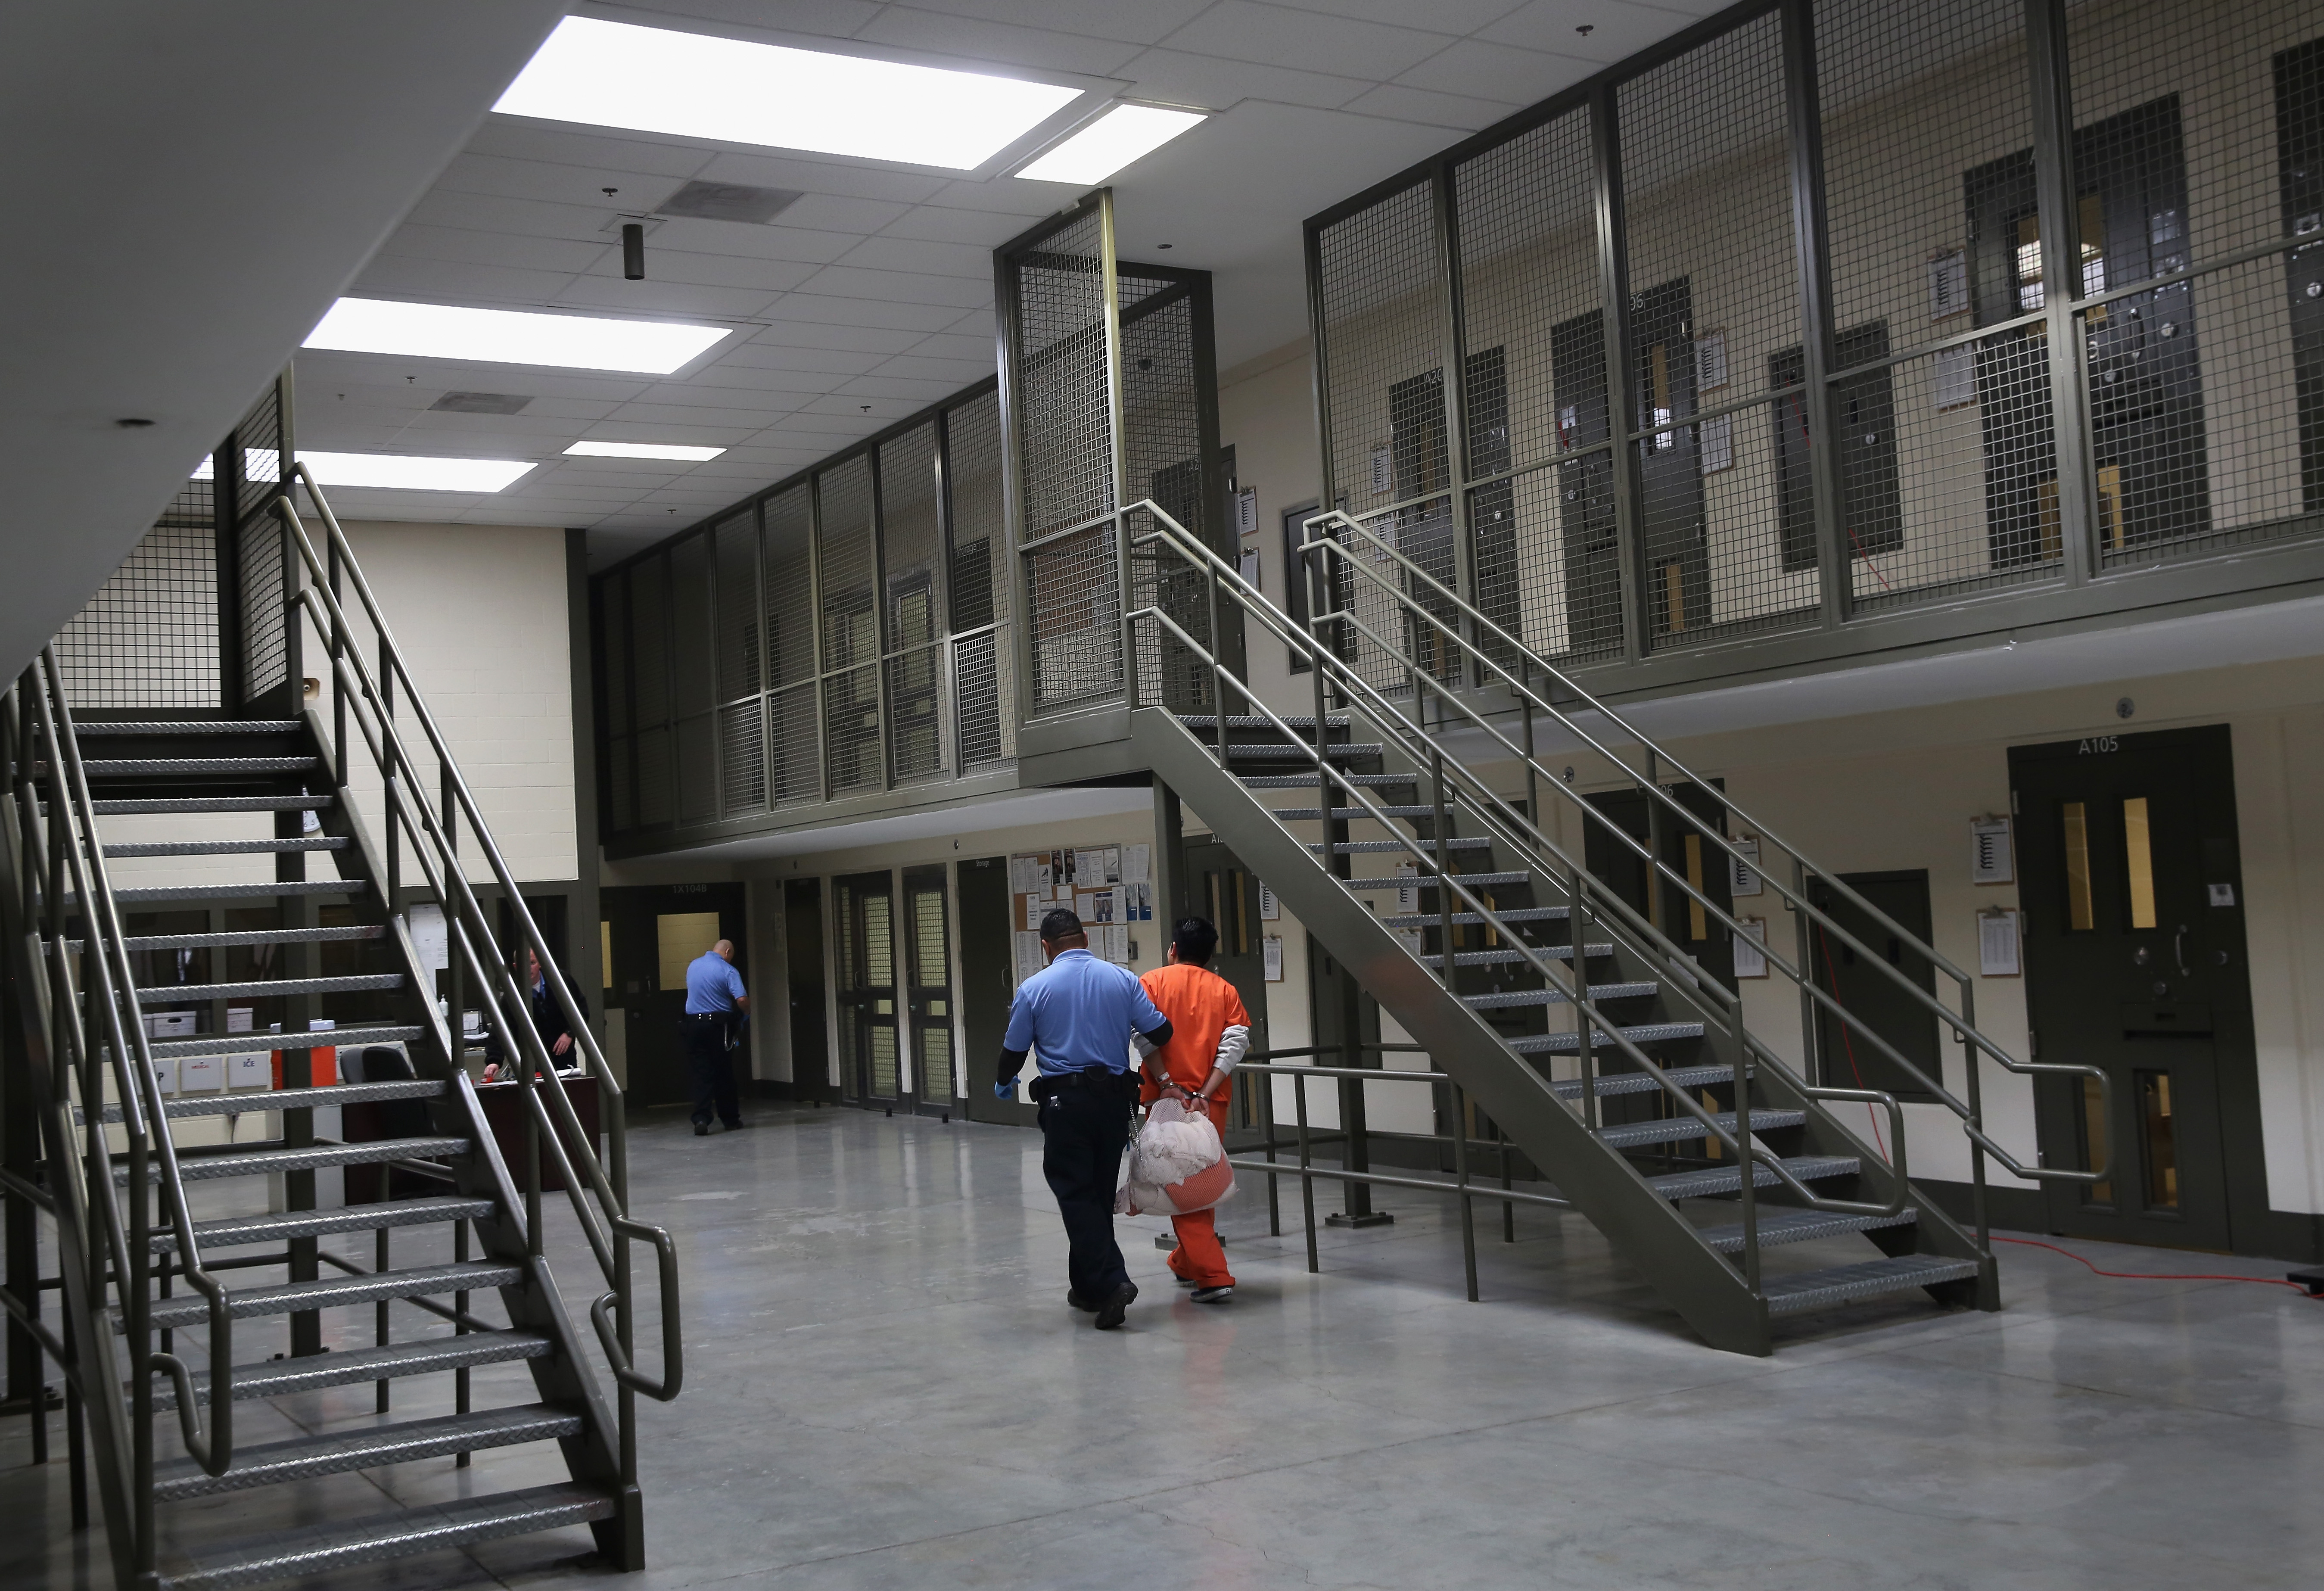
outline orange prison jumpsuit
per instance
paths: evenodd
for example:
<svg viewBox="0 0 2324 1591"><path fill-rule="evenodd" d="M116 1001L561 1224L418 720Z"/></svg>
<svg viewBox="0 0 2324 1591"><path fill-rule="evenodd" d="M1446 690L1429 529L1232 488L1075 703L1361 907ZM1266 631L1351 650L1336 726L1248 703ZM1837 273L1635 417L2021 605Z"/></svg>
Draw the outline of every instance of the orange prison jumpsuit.
<svg viewBox="0 0 2324 1591"><path fill-rule="evenodd" d="M1181 1087L1197 1092L1212 1076L1222 1034L1229 1026L1250 1027L1249 1014L1231 983L1204 967L1172 963L1145 974L1141 980L1150 999L1172 1025L1172 1040L1148 1059L1141 1074L1141 1102L1151 1103L1162 1094L1154 1075L1158 1069ZM1204 1287L1234 1285L1215 1232L1213 1209L1172 1217L1179 1244L1167 1261L1174 1272ZM1231 1076L1207 1103L1213 1124L1223 1132L1232 1085Z"/></svg>

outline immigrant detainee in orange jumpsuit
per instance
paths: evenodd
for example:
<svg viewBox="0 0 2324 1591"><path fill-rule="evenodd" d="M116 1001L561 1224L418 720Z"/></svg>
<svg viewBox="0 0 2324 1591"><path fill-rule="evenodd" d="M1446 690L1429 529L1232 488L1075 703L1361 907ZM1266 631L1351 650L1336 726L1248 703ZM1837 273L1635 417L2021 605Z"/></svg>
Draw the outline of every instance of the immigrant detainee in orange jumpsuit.
<svg viewBox="0 0 2324 1591"><path fill-rule="evenodd" d="M1250 1021L1232 984L1206 969L1220 938L1212 922L1191 917L1177 923L1165 966L1143 976L1142 982L1152 1003L1170 1022L1168 1042L1148 1051L1141 1077L1141 1102L1151 1104L1167 1091L1192 1108L1202 1107L1222 1133L1230 1100L1232 1068L1248 1050ZM1178 1242L1167 1263L1182 1287L1192 1288L1194 1302L1222 1303L1231 1300L1234 1284L1215 1231L1213 1210L1206 1209L1172 1217Z"/></svg>

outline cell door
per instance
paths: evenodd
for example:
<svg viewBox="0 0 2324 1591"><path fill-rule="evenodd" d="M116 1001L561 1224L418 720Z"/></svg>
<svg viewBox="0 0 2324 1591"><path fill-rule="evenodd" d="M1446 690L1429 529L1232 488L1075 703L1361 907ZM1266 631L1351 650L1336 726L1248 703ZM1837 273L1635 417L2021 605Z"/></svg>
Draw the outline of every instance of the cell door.
<svg viewBox="0 0 2324 1591"><path fill-rule="evenodd" d="M1695 428L1683 426L1655 433L1638 445L1639 489L1650 638L1665 643L1712 623L1699 433ZM1681 277L1634 295L1630 329L1637 358L1634 428L1641 430L1686 419L1696 412L1695 364L1690 279Z"/></svg>
<svg viewBox="0 0 2324 1591"><path fill-rule="evenodd" d="M1880 1089L1909 1101L1934 1103L1936 1096L1871 1040L1876 1035L1931 1081L1942 1082L1940 1028L1934 1013L1820 923L1810 925L1808 957L1813 983L1834 997L1849 1016L1841 1021L1819 1005L1815 1014L1818 1080L1826 1087ZM1810 884L1812 902L1876 957L1903 973L1925 994L1935 994L1935 967L1896 935L1818 881ZM1913 871L1840 874L1840 880L1923 944L1931 942L1932 911L1928 873ZM1886 1131L1886 1114L1873 1116L1874 1131ZM1787 957L1794 952L1793 943L1777 948ZM1858 1106L1845 1110L1851 1122ZM1788 934L1792 926L1777 916Z"/></svg>
<svg viewBox="0 0 2324 1591"><path fill-rule="evenodd" d="M845 1096L855 1103L891 1106L902 1097L906 1087L899 1023L893 874L882 872L835 879L837 1003L842 1051L842 1085Z"/></svg>
<svg viewBox="0 0 2324 1591"><path fill-rule="evenodd" d="M1732 911L1731 880L1721 853L1706 840L1705 832L1723 832L1722 809L1711 793L1696 784L1681 783L1671 790L1681 807L1702 820L1699 829L1665 809L1663 820L1662 861L1719 908ZM1662 931L1720 982L1734 988L1731 933L1675 883L1663 885ZM1603 823L1591 822L1585 836L1585 863L1591 873L1640 914L1647 911L1647 870L1644 859L1617 840ZM1643 844L1651 835L1646 797L1635 791L1616 791L1587 798L1612 826Z"/></svg>
<svg viewBox="0 0 2324 1591"><path fill-rule="evenodd" d="M1188 844L1185 856L1194 911L1209 918L1220 933L1220 941L1209 968L1234 986L1252 1021L1251 1050L1267 1049L1265 937L1281 932L1281 922L1263 920L1260 883L1224 845L1211 841ZM1251 1092L1257 1079L1248 1079L1235 1088L1228 1124L1230 1130L1256 1126L1259 1116ZM1157 920L1155 927L1162 934L1155 948L1158 954L1167 944L1172 924Z"/></svg>
<svg viewBox="0 0 2324 1591"><path fill-rule="evenodd" d="M2051 1184L2048 1194L2052 1228L2073 1235L2204 1249L2232 1247L2223 1111L2255 1093L2228 730L2218 726L2012 748L2028 1000L2037 1059L2098 1066L2113 1086L2110 1109L2096 1082L2043 1078L2037 1119L2045 1164L2096 1169L2112 1149L2112 1177L2098 1185ZM2235 1160L2256 1171L2260 1153L2254 1110L2247 1142L2237 1143Z"/></svg>
<svg viewBox="0 0 2324 1591"><path fill-rule="evenodd" d="M1621 582L1602 319L1593 311L1552 327L1552 357L1559 446L1558 486L1567 648L1582 654L1619 650L1623 637Z"/></svg>
<svg viewBox="0 0 2324 1591"><path fill-rule="evenodd" d="M830 1061L825 997L825 966L821 880L798 879L784 882L785 935L789 990L789 1027L793 1093L799 1099L827 1098Z"/></svg>
<svg viewBox="0 0 2324 1591"><path fill-rule="evenodd" d="M949 1115L955 1107L955 1072L953 1043L954 1008L951 982L945 870L941 865L906 872L903 891L908 979L906 1001L917 1086L911 1092L919 1114Z"/></svg>

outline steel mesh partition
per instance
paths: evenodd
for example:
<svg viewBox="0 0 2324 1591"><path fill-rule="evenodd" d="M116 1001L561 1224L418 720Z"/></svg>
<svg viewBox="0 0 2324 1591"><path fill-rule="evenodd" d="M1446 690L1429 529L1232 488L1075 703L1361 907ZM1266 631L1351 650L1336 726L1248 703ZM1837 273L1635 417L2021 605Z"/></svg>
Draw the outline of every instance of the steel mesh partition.
<svg viewBox="0 0 2324 1591"><path fill-rule="evenodd" d="M1781 487L1810 449L1805 407L1756 395L1802 384L1800 302L1795 254L1785 219L1792 198L1779 18L1767 13L1623 83L1617 88L1633 401L1625 428L1634 449L1646 643L1650 649L1695 643L1702 635L1807 622L1821 600L1812 508L1806 535L1788 534Z"/></svg>
<svg viewBox="0 0 2324 1591"><path fill-rule="evenodd" d="M804 482L768 497L763 506L762 566L766 673L770 689L766 700L770 791L777 805L823 798L812 487Z"/></svg>
<svg viewBox="0 0 2324 1591"><path fill-rule="evenodd" d="M235 592L241 656L238 664L242 702L248 703L290 684L290 656L287 601L290 595L290 555L281 524L269 507L280 492L287 430L283 379L271 384L238 425L226 453L237 462L231 532L235 539Z"/></svg>
<svg viewBox="0 0 2324 1591"><path fill-rule="evenodd" d="M964 771L1004 761L1015 754L1014 649L1010 637L1007 606L1010 591L1002 445L998 393L985 393L945 412L945 469L954 684L958 767Z"/></svg>
<svg viewBox="0 0 2324 1591"><path fill-rule="evenodd" d="M1452 167L1465 403L1465 479L1484 482L1466 493L1475 606L1488 617L1544 657L1577 660L1618 650L1621 642L1620 574L1609 493L1615 446L1608 432L1591 138L1587 112L1577 107Z"/></svg>
<svg viewBox="0 0 2324 1591"><path fill-rule="evenodd" d="M597 582L595 615L604 661L599 684L605 732L602 762L606 825L614 832L626 830L634 825L635 752L632 735L631 699L633 680L629 606L630 574L618 571Z"/></svg>
<svg viewBox="0 0 2324 1591"><path fill-rule="evenodd" d="M871 461L860 455L818 475L816 542L823 664L827 789L835 792L876 787L883 782L880 689L880 643Z"/></svg>
<svg viewBox="0 0 2324 1591"><path fill-rule="evenodd" d="M767 805L761 665L763 654L758 512L753 504L720 521L712 530L713 592L717 631L715 697L718 706L720 816L729 819L752 814Z"/></svg>
<svg viewBox="0 0 2324 1591"><path fill-rule="evenodd" d="M1216 543L1212 473L1206 464L1203 385L1198 366L1194 294L1185 284L1124 264L1118 269L1124 308L1121 330L1124 449L1130 496L1150 499L1178 523L1210 544ZM1133 609L1157 608L1208 651L1211 634L1206 581L1176 553L1132 550L1130 597ZM1208 669L1185 643L1168 634L1148 630L1139 635L1138 701L1185 712L1212 711ZM1154 530L1149 513L1130 520L1133 541Z"/></svg>
<svg viewBox="0 0 2324 1591"><path fill-rule="evenodd" d="M634 815L639 827L651 827L670 822L675 797L669 784L674 767L669 737L670 700L666 554L655 554L634 565L630 572L630 641L632 652L632 714L635 735L636 784Z"/></svg>
<svg viewBox="0 0 2324 1591"><path fill-rule="evenodd" d="M1087 204L1056 228L1013 251L1005 261L1013 436L1026 598L1027 643L1032 664L1030 704L1035 714L1119 699L1123 683L1116 529L1111 523L1088 523L1118 506L1106 292L1105 212L1102 201Z"/></svg>
<svg viewBox="0 0 2324 1591"><path fill-rule="evenodd" d="M884 663L889 766L897 781L925 779L945 771L944 613L937 426L932 420L880 445L876 454L879 481L881 560L886 652Z"/></svg>
<svg viewBox="0 0 2324 1591"><path fill-rule="evenodd" d="M198 479L187 482L162 517L55 639L66 689L76 707L92 708L216 708L221 705L217 564L213 528L213 482Z"/></svg>

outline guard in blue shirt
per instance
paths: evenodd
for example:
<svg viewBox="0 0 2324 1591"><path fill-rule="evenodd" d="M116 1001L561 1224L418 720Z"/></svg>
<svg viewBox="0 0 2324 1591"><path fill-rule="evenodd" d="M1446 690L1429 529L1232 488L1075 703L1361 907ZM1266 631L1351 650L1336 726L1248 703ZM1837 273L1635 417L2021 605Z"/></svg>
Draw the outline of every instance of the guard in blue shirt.
<svg viewBox="0 0 2324 1591"><path fill-rule="evenodd" d="M1095 1315L1099 1330L1118 1327L1138 1294L1113 1235L1113 1200L1139 1085L1128 1056L1133 1031L1159 1047L1170 1039L1171 1024L1154 1005L1136 975L1091 956L1082 922L1074 911L1059 908L1045 914L1039 930L1047 967L1019 986L1004 1038L995 1096L1009 1100L1028 1050L1038 1054L1039 1076L1031 1086L1045 1138L1044 1173L1057 1200L1069 1241L1069 1305Z"/></svg>
<svg viewBox="0 0 2324 1591"><path fill-rule="evenodd" d="M749 999L741 976L733 965L735 949L731 940L723 939L687 966L684 1034L692 1078L694 1100L692 1115L695 1135L707 1135L714 1109L729 1132L742 1127L732 1056L740 1025L747 1014Z"/></svg>

